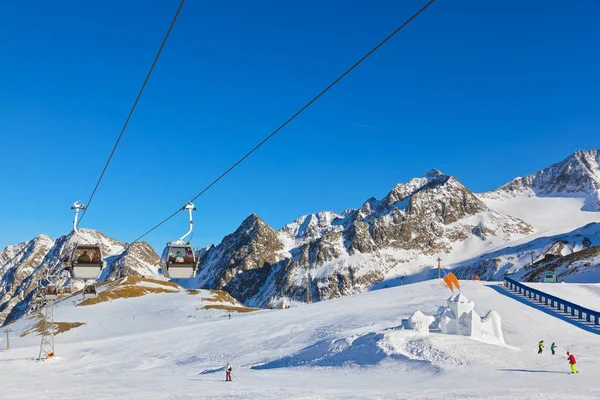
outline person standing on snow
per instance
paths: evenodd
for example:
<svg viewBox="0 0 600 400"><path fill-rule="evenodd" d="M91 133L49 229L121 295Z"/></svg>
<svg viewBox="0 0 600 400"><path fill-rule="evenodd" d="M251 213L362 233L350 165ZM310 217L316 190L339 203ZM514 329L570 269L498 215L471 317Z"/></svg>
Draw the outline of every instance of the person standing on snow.
<svg viewBox="0 0 600 400"><path fill-rule="evenodd" d="M544 346L543 345L543 340L541 340L538 344L538 354L542 354Z"/></svg>
<svg viewBox="0 0 600 400"><path fill-rule="evenodd" d="M552 355L555 355L555 350L557 347L554 342L553 342L551 346L551 349Z"/></svg>
<svg viewBox="0 0 600 400"><path fill-rule="evenodd" d="M231 375L232 369L231 365L228 362L225 369L226 375L226 381L232 381Z"/></svg>
<svg viewBox="0 0 600 400"><path fill-rule="evenodd" d="M568 351L567 350L568 361L570 365L572 373L572 374L579 373L578 369L576 367L576 360L573 354L572 354Z"/></svg>

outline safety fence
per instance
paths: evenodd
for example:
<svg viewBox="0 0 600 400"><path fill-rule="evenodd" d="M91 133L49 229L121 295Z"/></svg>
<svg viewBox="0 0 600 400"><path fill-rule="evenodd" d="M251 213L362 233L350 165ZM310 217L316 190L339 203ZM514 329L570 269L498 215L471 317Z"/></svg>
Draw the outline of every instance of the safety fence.
<svg viewBox="0 0 600 400"><path fill-rule="evenodd" d="M556 310L570 315L571 317L579 319L595 325L600 325L600 312L589 309L538 290L534 289L505 276L504 281L504 286L517 293L528 298L533 302L538 302Z"/></svg>

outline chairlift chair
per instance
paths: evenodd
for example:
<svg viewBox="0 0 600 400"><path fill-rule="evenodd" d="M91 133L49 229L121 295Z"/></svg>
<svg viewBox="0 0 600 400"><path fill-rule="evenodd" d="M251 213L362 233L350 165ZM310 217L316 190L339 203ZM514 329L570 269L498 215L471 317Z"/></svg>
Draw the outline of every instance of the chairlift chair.
<svg viewBox="0 0 600 400"><path fill-rule="evenodd" d="M190 228L188 232L176 241L167 243L161 257L161 267L164 276L169 279L187 279L195 277L197 268L197 262L195 254L190 243L184 241L184 238L191 234L193 229L193 220L192 211L197 210L191 202L182 208L187 209L189 213Z"/></svg>

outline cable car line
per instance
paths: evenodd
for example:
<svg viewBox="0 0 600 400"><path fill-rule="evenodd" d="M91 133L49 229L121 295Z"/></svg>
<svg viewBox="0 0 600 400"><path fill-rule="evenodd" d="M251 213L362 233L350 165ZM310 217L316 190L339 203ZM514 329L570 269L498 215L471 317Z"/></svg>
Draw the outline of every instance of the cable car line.
<svg viewBox="0 0 600 400"><path fill-rule="evenodd" d="M79 220L78 225L85 215L91 203L107 169L132 116L145 88L164 47L182 8L185 0L181 0L181 1L177 10L165 35L151 66L141 87L130 111L128 115L106 163L94 188L90 197L86 203L87 207L83 212Z"/></svg>
<svg viewBox="0 0 600 400"><path fill-rule="evenodd" d="M222 179L337 84L436 1L430 0L427 3L319 93L207 186L181 208L126 246L123 251L125 257L131 246L175 216L183 210L189 210L189 230L181 238L168 243L161 257L161 268L164 276L170 279L187 279L196 277L199 261L190 243L183 240L193 232L193 212L196 208L192 202L196 200ZM88 280L97 281L106 265L100 245L82 245L75 243L71 252L68 242L64 250L71 255L63 258L59 251L59 263L64 264L51 273L47 269L45 277L38 282L35 298L40 307L45 307L44 325L41 337L39 359L55 357L54 301L58 298L58 287L64 283L66 272L72 280L84 281L83 296L85 300L97 297L97 291L94 283L88 284ZM78 227L93 199L139 101L185 1L181 1L136 98L86 206L76 201L71 208L76 211L73 222L73 238L78 235ZM79 210L83 211L78 221Z"/></svg>
<svg viewBox="0 0 600 400"><path fill-rule="evenodd" d="M361 58L318 94L314 97L300 109L253 148L206 187L189 201L192 202L196 200L246 159L291 122L327 92L336 85L351 72L380 48L437 0L431 0L427 3L380 42ZM173 213L130 243L129 246L143 238L168 221L179 213L184 210L186 205Z"/></svg>

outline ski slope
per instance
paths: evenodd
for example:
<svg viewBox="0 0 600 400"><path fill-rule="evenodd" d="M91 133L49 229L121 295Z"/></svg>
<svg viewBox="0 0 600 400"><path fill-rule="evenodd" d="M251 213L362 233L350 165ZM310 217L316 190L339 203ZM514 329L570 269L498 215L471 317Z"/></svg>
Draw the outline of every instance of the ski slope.
<svg viewBox="0 0 600 400"><path fill-rule="evenodd" d="M425 337L415 336L412 331L395 329L416 309L432 314L444 303L451 293L432 280L286 309L236 313L229 319L225 310L203 308L214 303L206 300L216 295L206 291L192 292L170 287L166 293L150 293L141 297L123 298L88 306L76 306L81 300L80 295L58 302L54 321L86 323L55 337L57 358L37 363L39 335L17 336L35 325L37 317L23 318L12 325L11 351L0 352L1 396L10 399L53 398L70 399L369 399L454 399L475 398L498 399L600 399L600 388L595 381L600 368L600 337L516 301L498 292L495 284L480 282L463 282L463 293L476 303L475 310L481 315L494 308L503 319L503 329L507 346L495 346L464 337L435 334ZM559 355L537 355L537 341L557 342ZM580 374L570 375L565 355L568 349L578 357ZM225 382L222 369L227 361L233 365L234 382ZM142 282L138 285L161 288L160 284Z"/></svg>

